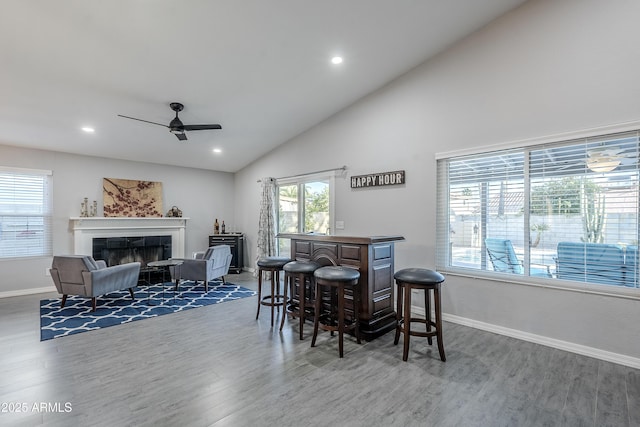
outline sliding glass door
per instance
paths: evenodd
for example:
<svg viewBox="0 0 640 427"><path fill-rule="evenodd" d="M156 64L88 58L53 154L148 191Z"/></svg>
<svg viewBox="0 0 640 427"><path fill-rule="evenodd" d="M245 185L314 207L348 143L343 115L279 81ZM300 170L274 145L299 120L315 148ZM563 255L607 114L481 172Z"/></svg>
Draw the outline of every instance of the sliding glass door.
<svg viewBox="0 0 640 427"><path fill-rule="evenodd" d="M328 234L330 230L331 219L330 208L331 179L316 179L309 181L298 181L283 183L278 182L278 233L309 233ZM278 245L279 255L290 255L290 239L279 239Z"/></svg>

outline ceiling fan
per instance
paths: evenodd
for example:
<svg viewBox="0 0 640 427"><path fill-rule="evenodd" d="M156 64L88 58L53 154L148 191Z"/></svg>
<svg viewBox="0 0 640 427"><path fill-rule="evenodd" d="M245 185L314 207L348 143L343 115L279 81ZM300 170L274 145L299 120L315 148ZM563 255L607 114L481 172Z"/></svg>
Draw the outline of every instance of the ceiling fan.
<svg viewBox="0 0 640 427"><path fill-rule="evenodd" d="M184 109L184 105L177 102L173 102L169 104L171 109L176 113L175 118L167 125L162 124L141 119L122 115L117 115L121 117L157 125L167 127L171 133L175 134L178 139L182 141L187 140L185 131L208 130L217 130L222 129L221 125L217 124L184 125L178 116L178 113Z"/></svg>

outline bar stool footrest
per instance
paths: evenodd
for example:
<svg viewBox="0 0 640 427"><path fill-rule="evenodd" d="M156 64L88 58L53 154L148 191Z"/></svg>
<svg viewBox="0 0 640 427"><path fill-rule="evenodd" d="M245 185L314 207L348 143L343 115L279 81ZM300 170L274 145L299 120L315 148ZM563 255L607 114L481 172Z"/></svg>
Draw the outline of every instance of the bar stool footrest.
<svg viewBox="0 0 640 427"><path fill-rule="evenodd" d="M263 296L261 301L259 302L263 305L268 306L281 306L285 305L284 296L285 295L274 295L273 297L270 295L268 295L264 297Z"/></svg>

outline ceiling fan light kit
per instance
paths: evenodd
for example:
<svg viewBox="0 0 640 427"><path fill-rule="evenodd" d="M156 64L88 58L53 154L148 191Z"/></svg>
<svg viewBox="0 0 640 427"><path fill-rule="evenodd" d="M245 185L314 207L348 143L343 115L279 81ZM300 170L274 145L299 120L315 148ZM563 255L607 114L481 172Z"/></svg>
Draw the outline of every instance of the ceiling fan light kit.
<svg viewBox="0 0 640 427"><path fill-rule="evenodd" d="M593 149L587 152L588 158L586 162L587 167L592 171L598 173L604 173L613 171L621 164L622 156L619 154L623 151L618 147L605 147Z"/></svg>
<svg viewBox="0 0 640 427"><path fill-rule="evenodd" d="M221 125L217 124L184 125L177 114L184 109L184 105L177 102L173 102L168 105L176 114L174 119L172 119L168 126L158 123L132 117L121 115L117 115L120 117L157 125L167 127L171 133L173 133L179 140L184 141L188 139L184 131L209 130L218 130L222 129Z"/></svg>
<svg viewBox="0 0 640 427"><path fill-rule="evenodd" d="M614 170L620 165L621 161L620 159L587 159L587 166L590 170L594 172L601 173L610 172Z"/></svg>

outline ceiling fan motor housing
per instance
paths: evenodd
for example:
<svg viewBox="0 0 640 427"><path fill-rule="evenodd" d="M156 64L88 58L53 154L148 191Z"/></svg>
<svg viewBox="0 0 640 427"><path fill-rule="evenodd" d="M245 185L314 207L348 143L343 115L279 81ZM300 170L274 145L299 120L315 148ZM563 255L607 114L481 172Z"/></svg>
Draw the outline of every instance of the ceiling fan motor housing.
<svg viewBox="0 0 640 427"><path fill-rule="evenodd" d="M184 131L184 126L180 119L177 117L170 122L169 128L172 133L183 133Z"/></svg>
<svg viewBox="0 0 640 427"><path fill-rule="evenodd" d="M175 133L184 133L184 125L178 117L178 112L182 111L184 107L181 103L174 102L170 104L170 108L176 112L176 117L170 122L169 126L170 132Z"/></svg>

